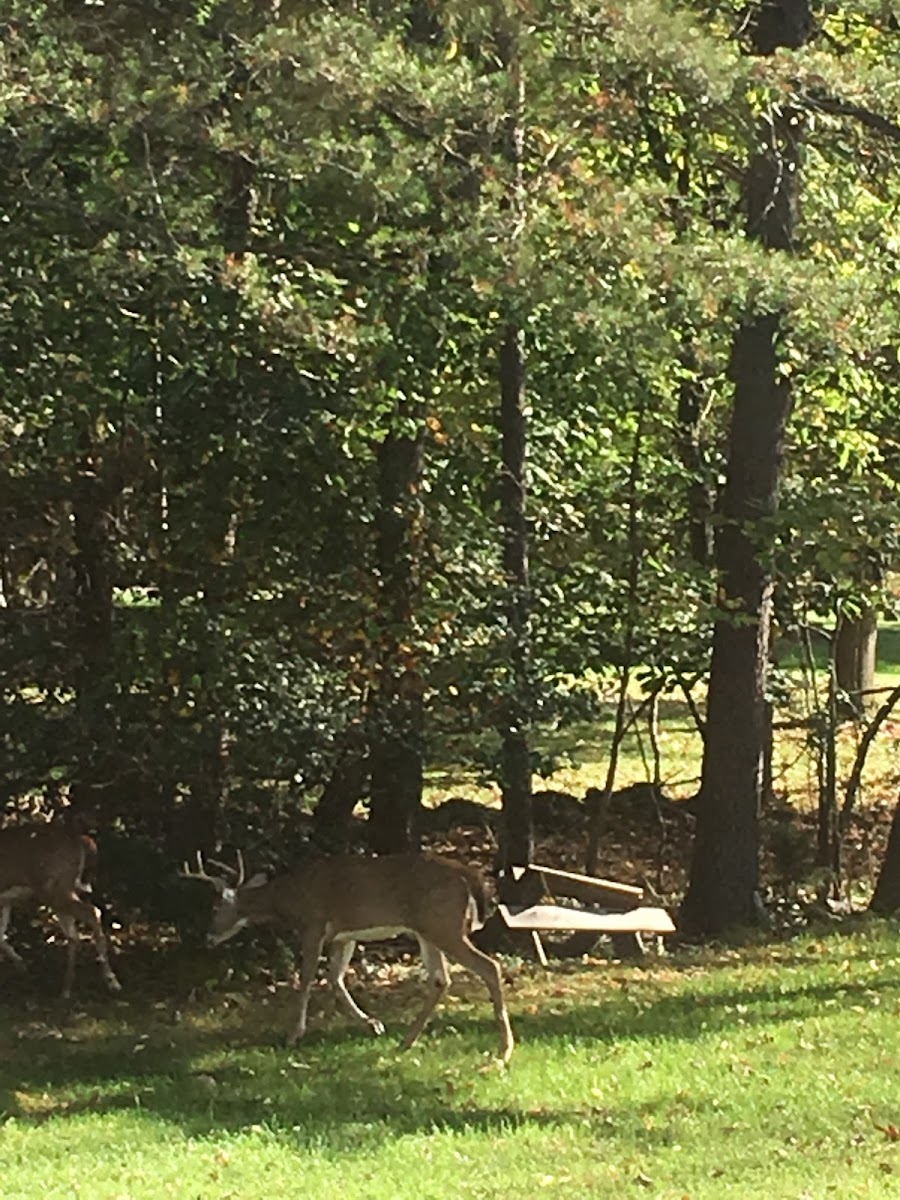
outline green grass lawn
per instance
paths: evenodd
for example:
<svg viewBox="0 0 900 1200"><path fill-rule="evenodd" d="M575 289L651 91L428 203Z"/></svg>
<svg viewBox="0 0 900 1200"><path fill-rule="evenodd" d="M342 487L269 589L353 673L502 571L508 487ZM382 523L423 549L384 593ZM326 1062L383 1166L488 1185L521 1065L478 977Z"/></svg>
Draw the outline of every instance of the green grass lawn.
<svg viewBox="0 0 900 1200"><path fill-rule="evenodd" d="M900 623L896 622L890 623L885 622L879 627L878 644L878 660L879 668L885 671L900 672Z"/></svg>
<svg viewBox="0 0 900 1200"><path fill-rule="evenodd" d="M680 953L637 968L599 960L541 969L507 962L509 1003L518 1046L508 1071L492 1059L495 1036L489 1005L476 986L457 976L453 993L414 1053L399 1055L396 1041L415 1004L418 983L405 968L388 968L357 987L390 1028L385 1039L371 1040L334 1013L328 993L314 993L316 1018L309 1041L290 1051L281 1045L296 1000L289 989L255 984L231 993L220 986L176 1009L170 1001L94 999L65 1018L50 1007L17 1008L10 974L0 976L0 1196L5 1200L194 1198L391 1200L457 1197L591 1197L714 1200L724 1196L786 1200L829 1197L900 1197L900 936L890 924L862 922L848 932L735 951Z"/></svg>

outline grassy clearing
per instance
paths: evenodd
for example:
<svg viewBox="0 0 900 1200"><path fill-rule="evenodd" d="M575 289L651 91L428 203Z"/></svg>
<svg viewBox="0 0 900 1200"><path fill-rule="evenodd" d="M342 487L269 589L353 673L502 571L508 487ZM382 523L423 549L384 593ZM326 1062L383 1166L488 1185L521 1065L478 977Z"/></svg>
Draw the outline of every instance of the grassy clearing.
<svg viewBox="0 0 900 1200"><path fill-rule="evenodd" d="M510 1008L519 1044L508 1072L493 1061L494 1032L486 999L461 977L417 1052L397 1055L396 1036L415 1003L416 981L394 967L358 986L392 1029L387 1039L373 1041L347 1026L324 994L316 993L318 1020L309 1041L291 1052L279 1044L295 1002L289 989L213 990L204 1001L183 1004L100 1000L62 1020L45 1011L17 1012L6 984L0 1048L0 1194L3 1200L221 1198L305 1197L380 1200L556 1196L717 1200L724 1196L793 1200L828 1197L900 1197L900 1096L896 1029L900 1008L900 937L888 924L862 922L850 932L737 951L683 953L640 968L599 961L556 967L550 973L508 962Z"/></svg>
<svg viewBox="0 0 900 1200"><path fill-rule="evenodd" d="M583 796L587 788L604 786L614 725L614 709L611 697L595 721L573 724L561 729L536 729L535 743L542 756L553 756L560 765L545 779L534 784ZM816 763L808 729L782 727L806 715L801 693L802 675L795 652L788 645L780 650L779 658L793 685L790 701L776 710L777 731L773 766L776 789L802 810L815 808L817 795ZM677 693L663 696L659 716L659 737L664 791L673 798L686 798L697 792L703 744L684 698ZM499 789L483 782L474 768L460 768L461 763L470 762L490 744L491 734L442 737L441 756L426 773L426 801L435 804L448 797L459 795L489 803L499 803ZM862 791L876 797L895 795L900 778L900 708L882 730L869 751ZM653 778L652 751L646 722L638 722L623 741L615 786L622 787ZM877 687L887 689L900 683L900 623L884 624L879 629ZM841 729L838 745L839 780L847 781L861 737L861 729L848 721ZM825 642L815 643L820 668L824 669L827 658ZM697 685L693 696L702 711L705 700L703 686ZM641 697L636 689L632 701L637 708ZM823 698L826 686L823 674L820 683Z"/></svg>

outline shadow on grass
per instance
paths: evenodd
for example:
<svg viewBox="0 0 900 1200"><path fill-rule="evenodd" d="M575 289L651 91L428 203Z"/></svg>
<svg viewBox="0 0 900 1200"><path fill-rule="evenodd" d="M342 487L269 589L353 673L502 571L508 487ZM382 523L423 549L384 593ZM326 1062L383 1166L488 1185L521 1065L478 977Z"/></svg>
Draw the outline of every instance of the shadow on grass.
<svg viewBox="0 0 900 1200"><path fill-rule="evenodd" d="M459 1098L456 1087L479 1069L499 1075L502 1069L477 1055L468 1039L442 1039L440 1028L422 1048L422 1057L397 1054L397 1042L391 1037L377 1041L347 1028L309 1035L301 1049L289 1050L259 1035L258 1017L233 1031L173 1031L172 1038L155 1032L137 1058L134 1033L73 1043L55 1038L38 1052L3 1039L0 1073L0 1117L14 1117L20 1126L93 1114L131 1113L141 1119L175 1124L189 1137L204 1137L260 1129L298 1146L357 1153L405 1135L432 1131L500 1133L527 1125L554 1126L576 1117L576 1109L554 1108L531 1111L517 1105L513 1088L508 1102L489 1107ZM423 1079L423 1061L446 1049L434 1077Z"/></svg>
<svg viewBox="0 0 900 1200"><path fill-rule="evenodd" d="M7 1003L0 1009L0 1111L24 1123L127 1110L177 1125L190 1137L261 1127L296 1144L352 1153L400 1136L433 1131L491 1132L585 1120L601 1135L611 1113L573 1104L535 1109L517 1103L515 1056L498 1105L477 1104L473 1084L482 1072L504 1079L500 1069L478 1054L495 1046L488 1005L474 988L465 988L466 1007L440 1014L413 1056L397 1053L399 1032L413 1009L414 982L364 989L367 1001L391 1023L391 1035L378 1041L322 1012L322 994L316 993L322 1027L293 1051L281 1045L281 1031L288 1028L297 1003L288 991L264 1005L258 994L231 999L219 993L193 1005L180 1022L156 1005L139 1001L91 1001L83 1014L60 1020L56 1007L24 1015ZM821 1014L826 1007L870 1004L874 995L900 995L897 966L872 973L872 945L848 943L825 965L788 951L760 982L741 983L738 963L672 965L668 979L615 966L583 967L549 979L522 978L509 992L520 1056L529 1049L557 1050L562 1042L582 1052L612 1052L619 1043L690 1043L722 1032L804 1020ZM615 1122L636 1120L642 1110L624 1100ZM594 1000L581 996L590 973Z"/></svg>
<svg viewBox="0 0 900 1200"><path fill-rule="evenodd" d="M561 1103L531 1106L517 1100L514 1065L502 1083L506 1096L493 1105L460 1096L473 1069L501 1075L498 1067L488 1065L456 1041L449 1056L445 1039L423 1048L422 1057L441 1054L440 1074L430 1080L422 1079L422 1064L407 1056L381 1055L369 1042L360 1054L358 1037L314 1039L302 1071L285 1065L287 1051L252 1069L238 1064L220 1066L209 1074L187 1073L191 1058L176 1052L163 1059L154 1052L154 1071L123 1074L125 1063L113 1053L84 1059L87 1082L83 1095L61 1100L39 1111L6 1106L6 1115L15 1116L18 1127L93 1115L125 1113L135 1120L174 1126L190 1138L214 1138L218 1135L261 1132L297 1150L356 1156L375 1152L386 1143L410 1136L451 1134L504 1136L521 1129L556 1129L578 1124L589 1127L594 1138L621 1137L628 1127L652 1142L653 1117L671 1110L671 1098L667 1095L638 1103L626 1098L612 1105ZM691 1103L695 1118L715 1108L715 1101L698 1098ZM60 1074L66 1082L78 1074L71 1063Z"/></svg>

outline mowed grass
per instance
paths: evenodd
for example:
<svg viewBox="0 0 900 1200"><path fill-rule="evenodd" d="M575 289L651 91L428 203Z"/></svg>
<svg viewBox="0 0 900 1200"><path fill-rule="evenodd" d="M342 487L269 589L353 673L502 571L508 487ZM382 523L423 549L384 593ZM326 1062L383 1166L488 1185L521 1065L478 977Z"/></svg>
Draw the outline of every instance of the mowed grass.
<svg viewBox="0 0 900 1200"><path fill-rule="evenodd" d="M0 977L0 1195L6 1200L189 1198L394 1200L457 1197L591 1197L717 1200L724 1196L773 1199L900 1196L900 935L892 924L862 920L848 931L740 950L684 951L631 967L599 959L542 969L507 960L508 996L518 1047L508 1070L497 1065L491 1009L478 987L456 974L453 992L413 1053L397 1053L398 1037L414 1009L421 984L404 969L390 969L355 984L355 991L388 1023L388 1036L373 1040L336 1014L327 992L314 993L316 1019L309 1040L291 1051L282 1044L296 1001L291 989L250 983L231 993L219 985L187 1003L98 996L65 1017L50 1004L22 1013L8 974Z"/></svg>

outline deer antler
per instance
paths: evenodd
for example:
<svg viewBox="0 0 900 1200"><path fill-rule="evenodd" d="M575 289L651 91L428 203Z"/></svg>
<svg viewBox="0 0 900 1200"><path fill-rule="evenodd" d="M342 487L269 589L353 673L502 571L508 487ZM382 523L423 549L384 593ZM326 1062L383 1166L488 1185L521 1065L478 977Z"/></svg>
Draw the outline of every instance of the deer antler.
<svg viewBox="0 0 900 1200"><path fill-rule="evenodd" d="M214 859L207 860L209 864L235 877L234 887L238 888L244 883L245 875L245 871L243 859L241 851L236 849L237 868L218 860Z"/></svg>
<svg viewBox="0 0 900 1200"><path fill-rule="evenodd" d="M217 876L213 876L208 874L204 865L202 854L199 849L196 853L197 870L193 870L187 861L184 862L181 873L182 877L197 879L207 882L213 885L220 894L223 892L227 885L226 881Z"/></svg>

